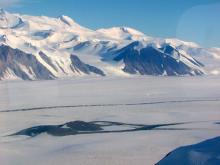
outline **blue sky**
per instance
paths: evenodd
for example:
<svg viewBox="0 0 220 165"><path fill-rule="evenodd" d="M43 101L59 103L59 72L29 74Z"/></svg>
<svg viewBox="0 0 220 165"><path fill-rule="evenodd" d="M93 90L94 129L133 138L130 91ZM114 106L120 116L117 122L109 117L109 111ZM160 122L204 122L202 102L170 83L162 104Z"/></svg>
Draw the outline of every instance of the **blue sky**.
<svg viewBox="0 0 220 165"><path fill-rule="evenodd" d="M196 42L206 47L209 47L213 46L220 47L220 0L0 0L0 6L1 6L12 12L17 12L25 14L38 15L45 15L55 17L63 14L72 17L77 22L82 25L93 29L104 28L115 26L128 26L139 30L150 36L169 38L176 37L184 40Z"/></svg>

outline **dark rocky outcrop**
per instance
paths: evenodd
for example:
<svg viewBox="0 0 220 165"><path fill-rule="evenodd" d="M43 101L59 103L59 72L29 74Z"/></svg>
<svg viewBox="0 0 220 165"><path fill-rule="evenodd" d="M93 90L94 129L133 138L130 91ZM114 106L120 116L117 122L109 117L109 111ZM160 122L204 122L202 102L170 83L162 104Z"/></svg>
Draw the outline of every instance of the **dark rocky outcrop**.
<svg viewBox="0 0 220 165"><path fill-rule="evenodd" d="M20 78L24 80L30 80L33 78L29 75L31 75L36 79L52 79L56 77L42 64L38 61L34 55L26 53L17 49L14 49L10 47L5 45L1 45L0 48L0 78L4 78L5 77L7 73L6 72L10 70L15 76Z"/></svg>
<svg viewBox="0 0 220 165"><path fill-rule="evenodd" d="M93 73L103 76L105 76L105 73L101 70L98 68L84 63L75 55L71 55L72 66L71 64L71 66L73 71L80 71L86 74L90 74Z"/></svg>
<svg viewBox="0 0 220 165"><path fill-rule="evenodd" d="M169 76L180 75L202 75L203 73L201 69L198 69L203 65L194 59L192 59L188 58L177 51L176 49L169 45L166 45L158 49L153 46L149 45L145 47L141 45L141 43L137 41L136 41L116 52L116 57L113 59L116 61L123 61L125 65L126 66L122 69L126 72L132 74L136 74L138 73L142 75L163 75L165 74ZM180 57L185 58L189 63L182 61Z"/></svg>

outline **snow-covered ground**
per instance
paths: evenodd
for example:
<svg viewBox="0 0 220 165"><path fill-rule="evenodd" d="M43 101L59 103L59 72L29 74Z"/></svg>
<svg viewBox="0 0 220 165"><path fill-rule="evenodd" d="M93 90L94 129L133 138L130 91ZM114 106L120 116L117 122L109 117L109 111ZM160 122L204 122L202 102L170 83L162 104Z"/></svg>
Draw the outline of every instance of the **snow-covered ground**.
<svg viewBox="0 0 220 165"><path fill-rule="evenodd" d="M21 165L25 164L40 165L68 165L73 164L84 165L153 165L163 158L168 153L178 147L197 143L204 140L219 136L220 125L215 123L220 121L220 77L216 76L186 77L170 77L132 76L128 77L88 77L65 80L41 81L26 81L0 82L0 164L9 165ZM122 130L130 129L129 125L123 126L111 126L107 130L121 130L117 132L105 133L81 134L69 136L53 136L43 133L35 137L17 136L7 136L19 131L33 126L46 125L57 125L79 120L87 122L94 121L102 121L117 122L129 124L145 125L166 124L173 124L177 123L177 125L164 126L149 130L129 131L119 132Z"/></svg>

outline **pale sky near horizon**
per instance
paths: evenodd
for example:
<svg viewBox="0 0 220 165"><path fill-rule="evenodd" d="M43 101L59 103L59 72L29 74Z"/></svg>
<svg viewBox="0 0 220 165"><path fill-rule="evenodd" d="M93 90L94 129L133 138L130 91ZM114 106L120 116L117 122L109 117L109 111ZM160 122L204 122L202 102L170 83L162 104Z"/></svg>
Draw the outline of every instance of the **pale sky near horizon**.
<svg viewBox="0 0 220 165"><path fill-rule="evenodd" d="M9 11L23 14L38 15L43 15L55 17L62 15L67 15L74 19L78 23L89 28L93 29L106 28L116 26L126 26L131 27L143 32L147 35L155 37L170 38L178 38L183 40L196 42L205 47L220 47L220 0L184 0L186 1L178 0L0 0L0 7L4 8Z"/></svg>

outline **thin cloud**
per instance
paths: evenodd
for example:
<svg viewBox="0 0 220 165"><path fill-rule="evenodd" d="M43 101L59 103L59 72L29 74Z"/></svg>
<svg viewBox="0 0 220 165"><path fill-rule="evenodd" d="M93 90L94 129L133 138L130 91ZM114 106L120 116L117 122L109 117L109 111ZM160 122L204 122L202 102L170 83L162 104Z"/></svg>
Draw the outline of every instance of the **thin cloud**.
<svg viewBox="0 0 220 165"><path fill-rule="evenodd" d="M0 0L0 8L5 8L14 6L19 5L21 4L23 0Z"/></svg>

